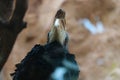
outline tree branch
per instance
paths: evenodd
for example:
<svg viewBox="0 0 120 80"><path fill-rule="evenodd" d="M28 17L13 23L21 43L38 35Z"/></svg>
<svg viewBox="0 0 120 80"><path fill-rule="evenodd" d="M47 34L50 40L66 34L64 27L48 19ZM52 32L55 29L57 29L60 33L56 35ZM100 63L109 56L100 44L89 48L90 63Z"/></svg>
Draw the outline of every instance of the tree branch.
<svg viewBox="0 0 120 80"><path fill-rule="evenodd" d="M13 6L13 1L15 0L0 0L0 19L4 20L8 20L12 12Z"/></svg>
<svg viewBox="0 0 120 80"><path fill-rule="evenodd" d="M11 18L8 22L6 19L6 21L3 19L0 20L0 72L3 67L9 56L14 44L17 37L20 31L21 32L26 26L26 22L23 21L24 16L28 7L27 0L16 0L15 7L15 9ZM8 10L9 11L4 14L8 16L7 13L10 11ZM9 4L9 5L13 5L13 2ZM11 0L6 0L9 1ZM3 4L6 5L8 4Z"/></svg>

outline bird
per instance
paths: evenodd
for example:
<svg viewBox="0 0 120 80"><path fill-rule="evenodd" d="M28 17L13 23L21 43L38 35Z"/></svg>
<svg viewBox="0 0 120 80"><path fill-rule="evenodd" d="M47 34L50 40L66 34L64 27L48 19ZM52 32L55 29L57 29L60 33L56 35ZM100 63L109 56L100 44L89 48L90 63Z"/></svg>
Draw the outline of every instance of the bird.
<svg viewBox="0 0 120 80"><path fill-rule="evenodd" d="M23 60L19 63L15 65L16 67L15 71L11 75L13 80L78 80L79 74L80 72L79 65L78 65L76 60L75 59L75 55L69 52L68 48L69 36L66 30L65 24L66 25L65 15L65 11L61 9L59 9L56 13L55 17L54 18L53 23L49 32L48 31L47 40L46 44L42 45L41 44L37 44L33 47L31 51L28 52L28 53Z"/></svg>

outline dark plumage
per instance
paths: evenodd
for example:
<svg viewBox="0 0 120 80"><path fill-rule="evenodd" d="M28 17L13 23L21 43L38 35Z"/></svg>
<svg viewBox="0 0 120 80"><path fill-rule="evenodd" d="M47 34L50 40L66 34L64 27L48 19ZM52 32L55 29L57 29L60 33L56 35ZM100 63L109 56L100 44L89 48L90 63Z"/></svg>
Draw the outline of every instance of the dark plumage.
<svg viewBox="0 0 120 80"><path fill-rule="evenodd" d="M55 72L57 69L58 68L63 68L67 71L64 74L63 79L61 80L77 80L79 75L79 68L75 60L75 58L73 54L70 54L66 47L65 47L67 43L67 41L65 40L63 41L66 42L66 44L62 44L60 41L59 43L58 36L56 41L56 38L51 39L51 41L49 41L50 38L52 38L48 35L48 43L45 45L35 45L25 58L18 64L16 65L16 69L14 73L12 74L13 76L13 80L60 80L62 79L57 79L52 76ZM59 9L58 14L59 12L59 11L61 12L63 11L60 11ZM66 39L67 38L62 38L65 39ZM69 36L64 36L67 37Z"/></svg>

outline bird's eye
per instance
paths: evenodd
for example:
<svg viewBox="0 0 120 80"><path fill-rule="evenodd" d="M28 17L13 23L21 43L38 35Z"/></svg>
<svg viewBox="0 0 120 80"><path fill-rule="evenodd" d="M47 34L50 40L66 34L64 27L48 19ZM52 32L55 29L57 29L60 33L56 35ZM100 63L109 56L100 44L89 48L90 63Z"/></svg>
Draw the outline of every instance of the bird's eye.
<svg viewBox="0 0 120 80"><path fill-rule="evenodd" d="M64 42L64 44L66 47L68 42L69 38L68 40L68 35L67 35Z"/></svg>
<svg viewBox="0 0 120 80"><path fill-rule="evenodd" d="M47 39L47 44L49 41L49 33L51 32L48 32Z"/></svg>

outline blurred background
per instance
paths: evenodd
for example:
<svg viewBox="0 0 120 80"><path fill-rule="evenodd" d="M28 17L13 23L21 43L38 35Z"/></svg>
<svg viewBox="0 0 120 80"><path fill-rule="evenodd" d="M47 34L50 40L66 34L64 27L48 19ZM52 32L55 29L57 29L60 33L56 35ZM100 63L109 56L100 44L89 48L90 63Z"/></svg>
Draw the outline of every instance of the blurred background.
<svg viewBox="0 0 120 80"><path fill-rule="evenodd" d="M46 44L47 34L50 29L51 24L53 23L54 16L57 10L61 8L66 11L66 23L67 21L66 30L68 31L70 39L69 42L69 51L74 54L75 54L76 58L77 61L80 67L81 72L80 73L79 80L120 80L120 62L119 64L120 58L120 21L120 0L29 0L29 6L28 10L24 19L28 23L27 28L22 31L19 35L9 58L0 75L1 79L0 80L11 80L10 73L13 73L15 68L15 64L19 63L31 49L35 44Z"/></svg>

